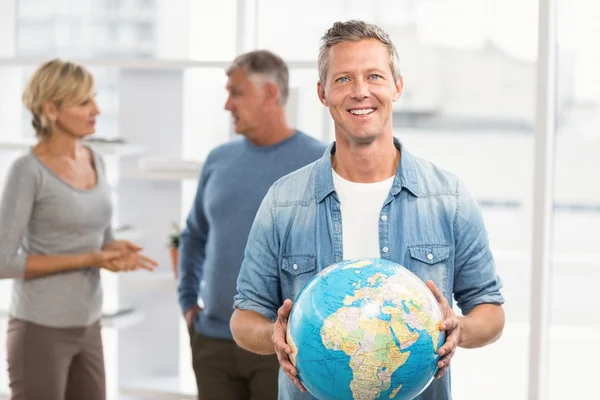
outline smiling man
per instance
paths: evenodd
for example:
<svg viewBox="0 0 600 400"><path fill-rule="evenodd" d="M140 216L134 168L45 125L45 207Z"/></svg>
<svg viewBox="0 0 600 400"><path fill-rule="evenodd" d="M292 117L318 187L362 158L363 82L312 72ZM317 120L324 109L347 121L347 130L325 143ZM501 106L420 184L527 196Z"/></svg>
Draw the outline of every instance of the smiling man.
<svg viewBox="0 0 600 400"><path fill-rule="evenodd" d="M457 177L413 155L392 135L392 105L401 96L403 86L396 49L387 34L377 26L360 21L336 22L323 36L318 63L319 72L318 97L329 110L335 125L335 141L321 159L277 181L270 189L262 203L250 233L237 285L238 291L231 323L232 336L242 348L261 354L277 354L281 369L279 380L279 399L301 400L313 398L306 391L289 359L291 348L285 341L285 332L293 300L315 274L329 265L347 259L367 257L383 258L405 266L428 284L446 314L439 328L446 331L446 342L438 351L440 357L437 377L417 399L422 400L442 400L451 398L449 363L457 347L472 348L486 345L498 339L504 327L503 298L480 210L464 185ZM453 295L464 316L457 317L452 310Z"/></svg>

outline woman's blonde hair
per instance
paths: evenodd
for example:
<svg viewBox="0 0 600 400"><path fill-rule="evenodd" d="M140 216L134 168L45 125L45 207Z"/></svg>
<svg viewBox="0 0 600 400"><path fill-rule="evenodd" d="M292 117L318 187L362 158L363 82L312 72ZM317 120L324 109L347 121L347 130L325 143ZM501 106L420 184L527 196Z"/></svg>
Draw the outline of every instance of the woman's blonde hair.
<svg viewBox="0 0 600 400"><path fill-rule="evenodd" d="M22 100L24 105L32 114L32 124L38 137L48 136L53 131L53 124L44 113L43 107L46 102L50 102L59 107L63 105L72 105L87 100L94 89L94 79L91 73L83 66L58 59L54 59L46 62L39 67L29 79L23 93Z"/></svg>

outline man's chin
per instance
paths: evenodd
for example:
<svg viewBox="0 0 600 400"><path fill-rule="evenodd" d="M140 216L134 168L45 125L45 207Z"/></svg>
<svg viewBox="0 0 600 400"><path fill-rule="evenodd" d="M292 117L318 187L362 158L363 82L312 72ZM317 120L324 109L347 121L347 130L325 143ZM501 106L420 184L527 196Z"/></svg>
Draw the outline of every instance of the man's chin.
<svg viewBox="0 0 600 400"><path fill-rule="evenodd" d="M233 129L236 134L243 135L243 134L245 130L241 125L236 123L236 124L233 125Z"/></svg>
<svg viewBox="0 0 600 400"><path fill-rule="evenodd" d="M352 141L356 143L357 144L364 145L368 145L376 141L381 135L381 133L363 132L358 132L360 133L353 134L351 135Z"/></svg>

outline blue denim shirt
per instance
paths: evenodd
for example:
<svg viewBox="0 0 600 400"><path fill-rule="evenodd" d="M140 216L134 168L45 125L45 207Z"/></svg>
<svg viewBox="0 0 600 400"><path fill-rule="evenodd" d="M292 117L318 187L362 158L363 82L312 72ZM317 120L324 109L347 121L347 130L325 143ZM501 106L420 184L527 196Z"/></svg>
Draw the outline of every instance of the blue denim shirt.
<svg viewBox="0 0 600 400"><path fill-rule="evenodd" d="M502 304L501 284L489 246L487 234L478 205L459 179L429 162L412 155L394 138L394 143L401 153L401 159L389 194L381 210L379 218L380 257L403 265L425 281L431 279L453 305L453 296L463 314L467 314L477 305L484 303ZM316 273L331 264L342 260L342 223L339 199L335 191L331 169L331 154L336 151L334 142L321 159L278 180L270 189L264 199L253 223L238 280L234 306L240 309L256 311L274 322L284 299L295 299L300 291ZM421 400L438 400L451 399L450 370L443 377L435 381L417 398ZM279 383L279 400L298 400L313 399L308 393L302 394L280 370Z"/></svg>

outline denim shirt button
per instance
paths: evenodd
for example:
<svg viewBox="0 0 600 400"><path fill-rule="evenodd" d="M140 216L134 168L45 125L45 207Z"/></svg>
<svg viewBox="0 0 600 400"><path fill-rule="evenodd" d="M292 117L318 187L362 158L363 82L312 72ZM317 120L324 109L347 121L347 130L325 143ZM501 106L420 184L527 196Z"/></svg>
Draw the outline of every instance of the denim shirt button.
<svg viewBox="0 0 600 400"><path fill-rule="evenodd" d="M389 248L387 247L383 247L382 251L385 253L387 253L389 250Z"/></svg>
<svg viewBox="0 0 600 400"><path fill-rule="evenodd" d="M293 269L296 270L298 269L298 265L297 264L293 264Z"/></svg>
<svg viewBox="0 0 600 400"><path fill-rule="evenodd" d="M385 222L386 220L387 222L387 215L383 215L382 217L381 215L381 220Z"/></svg>
<svg viewBox="0 0 600 400"><path fill-rule="evenodd" d="M430 252L427 256L428 261L429 260L432 260L433 258L433 256Z"/></svg>

